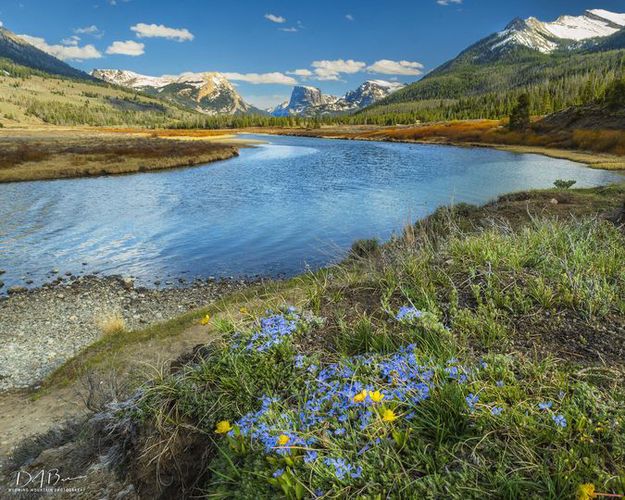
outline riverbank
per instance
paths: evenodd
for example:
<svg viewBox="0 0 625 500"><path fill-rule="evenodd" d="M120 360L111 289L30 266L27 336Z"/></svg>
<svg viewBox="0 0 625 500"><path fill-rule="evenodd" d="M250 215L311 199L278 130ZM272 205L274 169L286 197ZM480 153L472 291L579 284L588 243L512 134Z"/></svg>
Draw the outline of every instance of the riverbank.
<svg viewBox="0 0 625 500"><path fill-rule="evenodd" d="M506 195L482 207L460 205L441 209L384 246L369 241L356 244L351 258L337 266L280 283L249 289L159 327L136 332L139 342L118 344L128 334L114 333L98 349L87 349L58 369L33 398L3 397L15 421L35 413L40 418L56 396L67 397L88 369L99 375L82 393L115 400L107 406L101 403L72 421L16 448L7 472L56 467L64 477L87 476L72 485L84 489L83 497L131 491L141 499L211 493L225 497L248 492L252 496L271 496L301 483L305 491L323 490L328 496L445 496L450 492L502 496L519 494L573 496L579 484L594 483L598 491L625 493L619 473L623 466L624 399L625 309L622 274L625 185L591 189L535 191ZM125 355L149 360L156 350L185 340L204 344L164 368L154 370L146 385L133 383L116 393L132 375L117 371L112 379L106 375L108 361ZM245 415L254 423L259 417L268 434L248 436ZM231 426L236 430L227 438L215 433ZM285 435L280 446L262 441ZM208 312L211 320L204 326L199 320Z"/></svg>
<svg viewBox="0 0 625 500"><path fill-rule="evenodd" d="M150 325L163 322L209 304L229 294L247 287L252 281L228 280L196 281L175 287L156 289L136 288L130 278L107 278L92 276L60 277L56 282L33 290L15 293L0 299L0 392L32 387L39 383L55 369L86 347L109 335L124 331L129 333L146 328Z"/></svg>
<svg viewBox="0 0 625 500"><path fill-rule="evenodd" d="M494 120L475 120L471 121L446 122L411 126L393 126L389 127L369 126L330 126L314 129L259 128L239 131L250 133L300 136L336 139L450 145L464 147L486 147L518 153L535 154L582 163L592 168L611 170L625 170L625 156L615 153L621 151L621 144L625 143L625 133L618 131L585 131L531 132L523 133L511 132L502 126L502 122Z"/></svg>
<svg viewBox="0 0 625 500"><path fill-rule="evenodd" d="M0 183L125 174L199 165L229 159L238 155L238 148L245 144L225 136L223 144L213 136L211 140L193 141L158 138L145 131L141 134L122 134L94 129L78 129L47 128L43 129L0 129Z"/></svg>

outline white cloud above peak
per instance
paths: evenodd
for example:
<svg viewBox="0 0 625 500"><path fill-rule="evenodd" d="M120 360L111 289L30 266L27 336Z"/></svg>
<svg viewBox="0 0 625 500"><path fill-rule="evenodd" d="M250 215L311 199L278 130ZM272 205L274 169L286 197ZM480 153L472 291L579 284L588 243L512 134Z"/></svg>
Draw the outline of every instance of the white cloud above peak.
<svg viewBox="0 0 625 500"><path fill-rule="evenodd" d="M27 35L20 35L18 36L37 48L63 61L80 61L90 59L97 59L103 56L93 45L89 44L82 46L78 46L78 40L73 38L64 40L65 44L48 44L44 38Z"/></svg>
<svg viewBox="0 0 625 500"><path fill-rule="evenodd" d="M124 55L134 57L140 56L144 54L145 50L145 44L130 40L128 41L115 41L107 48L106 53L110 55Z"/></svg>
<svg viewBox="0 0 625 500"><path fill-rule="evenodd" d="M186 28L173 28L163 25L139 23L129 28L140 38L163 38L173 40L180 42L191 41L194 39L194 35Z"/></svg>
<svg viewBox="0 0 625 500"><path fill-rule="evenodd" d="M457 5L462 4L463 0L437 0L437 4L443 6L447 6L455 4Z"/></svg>
<svg viewBox="0 0 625 500"><path fill-rule="evenodd" d="M280 72L260 73L248 73L227 72L222 73L227 79L235 81L241 81L252 84L264 84L293 85L297 85L297 80Z"/></svg>
<svg viewBox="0 0 625 500"><path fill-rule="evenodd" d="M266 19L274 23L282 24L286 22L288 20L287 19L281 16L270 13L268 13L264 15L265 19Z"/></svg>
<svg viewBox="0 0 625 500"><path fill-rule="evenodd" d="M313 61L311 65L314 69L315 74L317 79L322 80L339 80L341 74L352 74L357 73L365 69L366 63L350 59L348 60L339 59L335 60L323 60Z"/></svg>
<svg viewBox="0 0 625 500"><path fill-rule="evenodd" d="M389 75L395 75L416 76L421 74L424 67L421 63L402 60L403 61L396 61L385 59L377 61L371 65L367 67L367 70L372 73L386 74Z"/></svg>

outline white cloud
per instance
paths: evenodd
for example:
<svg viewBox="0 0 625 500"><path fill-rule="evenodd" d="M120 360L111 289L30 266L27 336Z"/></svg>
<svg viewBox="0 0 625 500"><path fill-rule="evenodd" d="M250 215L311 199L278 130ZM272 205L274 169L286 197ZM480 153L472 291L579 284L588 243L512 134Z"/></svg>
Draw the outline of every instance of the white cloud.
<svg viewBox="0 0 625 500"><path fill-rule="evenodd" d="M116 41L111 45L107 48L106 53L110 55L123 55L130 56L134 57L143 55L145 46L143 43L139 43L135 41L129 40L131 41Z"/></svg>
<svg viewBox="0 0 625 500"><path fill-rule="evenodd" d="M288 28L279 28L280 31L289 32L298 32L298 29L295 27L290 27Z"/></svg>
<svg viewBox="0 0 625 500"><path fill-rule="evenodd" d="M263 74L255 73L247 73L245 74L233 72L222 73L227 79L235 81L242 81L253 84L268 84L291 85L295 85L299 82L293 78L282 73L278 72L262 73Z"/></svg>
<svg viewBox="0 0 625 500"><path fill-rule="evenodd" d="M341 74L353 74L364 70L367 64L359 61L338 59L339 60L325 60L315 61L310 65L314 68L314 72L318 80L338 80Z"/></svg>
<svg viewBox="0 0 625 500"><path fill-rule="evenodd" d="M96 25L90 25L92 26L88 26L74 29L74 33L78 35L88 35L92 36L96 38L100 38L104 35Z"/></svg>
<svg viewBox="0 0 625 500"><path fill-rule="evenodd" d="M454 4L462 4L463 0L437 0L437 4L443 6L448 6Z"/></svg>
<svg viewBox="0 0 625 500"><path fill-rule="evenodd" d="M19 35L20 37L39 49L55 57L64 61L71 60L79 61L89 59L97 59L102 57L102 55L94 46L89 44L84 46L56 44L51 45L47 43L45 39L39 37L35 37L27 35Z"/></svg>
<svg viewBox="0 0 625 500"><path fill-rule="evenodd" d="M281 16L270 13L268 13L264 15L265 19L275 23L281 24L286 23L287 19Z"/></svg>
<svg viewBox="0 0 625 500"><path fill-rule="evenodd" d="M289 95L251 95L247 94L242 97L244 97L245 101L260 109L275 108L277 105L289 100Z"/></svg>
<svg viewBox="0 0 625 500"><path fill-rule="evenodd" d="M129 28L136 33L139 38L164 38L180 42L191 41L194 39L194 35L186 28L172 28L162 25L139 23Z"/></svg>
<svg viewBox="0 0 625 500"><path fill-rule="evenodd" d="M354 21L355 19L353 15L351 14L346 14L345 17L348 21Z"/></svg>
<svg viewBox="0 0 625 500"><path fill-rule="evenodd" d="M3 25L3 23L1 20L0 22L0 27L4 26Z"/></svg>
<svg viewBox="0 0 625 500"><path fill-rule="evenodd" d="M78 45L80 41L80 37L76 35L73 35L69 37L62 40L61 39L61 43L62 45L71 46L78 46Z"/></svg>
<svg viewBox="0 0 625 500"><path fill-rule="evenodd" d="M420 63L416 62L411 62L403 60L401 61L394 61L386 59L378 60L367 68L368 72L391 75L414 75L412 76L420 75L424 66Z"/></svg>
<svg viewBox="0 0 625 500"><path fill-rule="evenodd" d="M309 77L313 76L313 72L307 69L296 69L296 70L288 72L286 73L302 77Z"/></svg>

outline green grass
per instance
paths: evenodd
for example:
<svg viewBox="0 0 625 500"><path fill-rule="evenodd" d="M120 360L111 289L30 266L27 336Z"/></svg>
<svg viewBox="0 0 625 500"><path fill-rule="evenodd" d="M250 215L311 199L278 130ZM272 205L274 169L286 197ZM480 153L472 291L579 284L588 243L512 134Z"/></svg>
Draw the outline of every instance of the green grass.
<svg viewBox="0 0 625 500"><path fill-rule="evenodd" d="M625 324L625 235L610 222L593 216L565 219L530 217L510 223L481 219L489 210L462 206L454 210L444 209L385 245L358 244L356 255L340 266L289 282L277 293L256 301L258 313L213 319L224 340L207 346L202 359L174 374L163 374L145 387L136 406L123 412L150 437L133 445L135 476L156 470L175 479L172 489L195 481L197 493L213 498L312 498L318 493L329 498L572 498L581 484L592 483L602 492L625 494L625 394L622 359L610 338L610 326ZM273 332L257 318L272 316L293 324L280 335L259 338L258 332ZM569 199L604 196L605 191L567 191ZM421 310L419 318L396 319L401 306ZM297 316L278 305L292 296L299 297ZM233 427L229 436L214 433L219 421L226 421ZM585 342L596 342L597 355L587 353ZM354 400L363 388L370 391L364 401ZM370 394L378 389L385 397L376 403ZM202 450L189 457L189 442ZM181 455L193 465L180 470ZM275 345L263 347L267 338L277 338ZM187 317L191 323L206 311ZM535 198L553 196L550 190ZM277 446L279 436L289 440ZM233 299L223 307L236 307Z"/></svg>

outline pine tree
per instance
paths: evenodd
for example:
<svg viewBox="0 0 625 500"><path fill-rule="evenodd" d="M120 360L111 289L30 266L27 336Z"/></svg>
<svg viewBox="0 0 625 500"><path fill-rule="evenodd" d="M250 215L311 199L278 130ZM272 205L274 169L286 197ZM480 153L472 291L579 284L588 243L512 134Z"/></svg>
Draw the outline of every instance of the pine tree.
<svg viewBox="0 0 625 500"><path fill-rule="evenodd" d="M530 98L528 94L524 93L518 97L518 101L510 116L510 122L509 126L511 130L519 131L523 131L528 129L530 125Z"/></svg>

